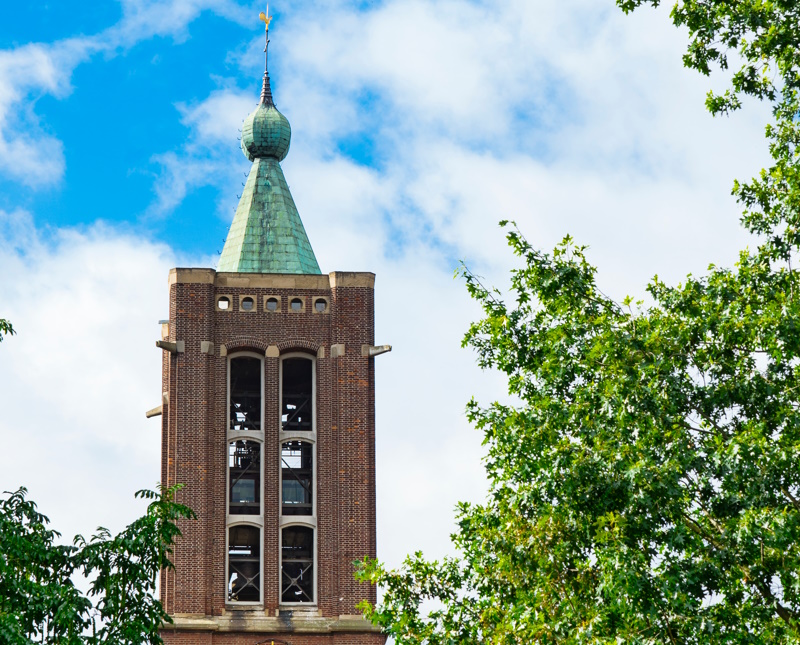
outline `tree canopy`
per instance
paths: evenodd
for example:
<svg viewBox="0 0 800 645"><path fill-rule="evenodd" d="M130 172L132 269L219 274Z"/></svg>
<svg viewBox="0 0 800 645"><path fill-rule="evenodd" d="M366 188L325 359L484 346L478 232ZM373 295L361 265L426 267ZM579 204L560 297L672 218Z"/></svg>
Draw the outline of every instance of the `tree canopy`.
<svg viewBox="0 0 800 645"><path fill-rule="evenodd" d="M4 339L5 335L13 335L16 333L10 321L9 320L0 318L0 343Z"/></svg>
<svg viewBox="0 0 800 645"><path fill-rule="evenodd" d="M60 534L48 527L49 521L27 497L27 489L21 488L0 498L0 642L9 645L29 645L35 643L54 645L141 645L145 643L162 643L157 631L163 623L171 620L155 596L157 576L161 570L172 566L169 560L172 545L180 533L175 522L180 518L191 518L195 515L189 508L173 501L174 489L167 489L162 493L146 490L138 491L135 496L150 500L146 513L114 537L103 527L88 540L78 535L71 545L59 544ZM88 588L85 593L74 582L81 577Z"/></svg>
<svg viewBox="0 0 800 645"><path fill-rule="evenodd" d="M363 562L360 575L386 590L378 606L363 606L368 616L401 644L505 643L800 643L800 276L792 264L800 248L800 101L800 7L795 0L697 0L676 3L671 14L674 23L689 30L685 65L706 74L738 61L727 92L708 95L707 107L715 116L740 108L745 95L771 103L773 118L765 130L773 163L749 183L734 183L734 193L744 208L741 224L753 234L753 249L741 251L735 268L709 267L707 274L671 287L655 277L648 287L652 305L628 299L619 304L602 293L582 247L568 237L550 254L536 249L512 226L507 239L521 266L512 272L509 298L485 286L466 268L461 271L471 296L481 304L485 316L469 328L463 343L477 351L479 365L503 371L519 405L469 403L468 417L484 434L489 493L484 504L460 504L454 542L460 556L430 563L418 552L393 572L377 562ZM617 0L626 13L658 0ZM430 613L421 603L436 600Z"/></svg>

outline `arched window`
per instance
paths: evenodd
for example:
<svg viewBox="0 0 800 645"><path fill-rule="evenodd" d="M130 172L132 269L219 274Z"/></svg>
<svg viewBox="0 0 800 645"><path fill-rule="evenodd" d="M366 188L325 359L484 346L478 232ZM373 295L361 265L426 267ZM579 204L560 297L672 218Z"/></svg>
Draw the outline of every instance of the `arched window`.
<svg viewBox="0 0 800 645"><path fill-rule="evenodd" d="M316 374L314 359L306 354L287 354L281 361L281 439L280 448L281 482L281 603L315 603L315 539L317 527L317 520L314 508L316 480L314 471L316 442L315 414Z"/></svg>
<svg viewBox="0 0 800 645"><path fill-rule="evenodd" d="M261 532L259 528L251 525L235 525L228 528L228 593L227 597L229 602L259 602L261 597Z"/></svg>
<svg viewBox="0 0 800 645"><path fill-rule="evenodd" d="M281 511L283 516L298 515L313 515L313 447L311 443L300 441L288 441L282 444L281 453L282 503Z"/></svg>
<svg viewBox="0 0 800 645"><path fill-rule="evenodd" d="M309 603L314 601L314 529L304 526L290 526L282 529L281 542L281 603Z"/></svg>
<svg viewBox="0 0 800 645"><path fill-rule="evenodd" d="M316 532L317 522L315 507L316 487L315 467L316 459L315 395L316 391L316 363L313 357L299 353L285 355L281 362L281 423L280 427L281 543L281 604L315 603Z"/></svg>
<svg viewBox="0 0 800 645"><path fill-rule="evenodd" d="M227 548L227 603L259 603L262 599L263 504L263 390L263 358L254 354L244 353L230 356L228 378L229 404L226 452L228 477Z"/></svg>
<svg viewBox="0 0 800 645"><path fill-rule="evenodd" d="M263 386L262 381L262 362L260 358L245 355L230 358L229 379L230 405L229 420L229 430L248 431L261 431L262 401Z"/></svg>
<svg viewBox="0 0 800 645"><path fill-rule="evenodd" d="M261 515L261 442L243 439L229 442L229 456L228 461L229 471L229 514Z"/></svg>
<svg viewBox="0 0 800 645"><path fill-rule="evenodd" d="M311 358L291 356L282 360L281 429L285 432L308 432L313 430L313 362Z"/></svg>

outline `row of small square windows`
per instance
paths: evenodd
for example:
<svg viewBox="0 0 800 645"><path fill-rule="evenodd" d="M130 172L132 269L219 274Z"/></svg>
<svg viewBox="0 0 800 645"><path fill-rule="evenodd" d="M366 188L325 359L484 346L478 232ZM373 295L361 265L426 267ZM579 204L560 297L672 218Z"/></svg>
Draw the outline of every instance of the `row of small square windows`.
<svg viewBox="0 0 800 645"><path fill-rule="evenodd" d="M239 310L250 312L256 311L256 302L254 298L249 296L240 296L239 305ZM280 311L280 297L265 297L263 309L270 312L276 312ZM289 310L293 312L303 312L305 308L305 298L296 297L289 300ZM231 310L232 300L231 296L221 296L217 298L216 308L220 311L227 311ZM329 310L329 303L327 299L321 297L314 300L314 311L318 313L327 313Z"/></svg>

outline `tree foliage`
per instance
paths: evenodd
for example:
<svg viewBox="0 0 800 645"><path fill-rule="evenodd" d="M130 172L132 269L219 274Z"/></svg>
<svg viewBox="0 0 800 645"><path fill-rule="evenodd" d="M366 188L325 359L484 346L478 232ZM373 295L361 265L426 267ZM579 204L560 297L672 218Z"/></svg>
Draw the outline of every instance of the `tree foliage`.
<svg viewBox="0 0 800 645"><path fill-rule="evenodd" d="M194 513L189 508L174 501L174 487L160 493L147 490L137 491L136 497L151 500L145 514L115 537L102 527L89 540L77 535L72 545L59 545L60 534L48 527L49 521L26 496L26 488L21 488L0 499L0 642L9 645L28 645L34 643L47 643L53 645L140 645L144 643L162 643L157 631L163 621L171 621L155 596L157 574L171 565L169 558L174 541L181 534L175 523L179 518L194 518ZM88 589L85 593L74 584L77 577L82 577Z"/></svg>
<svg viewBox="0 0 800 645"><path fill-rule="evenodd" d="M690 42L683 60L686 66L707 75L716 67L731 74L730 87L722 94L708 93L706 106L713 115L722 115L740 109L745 96L770 102L774 121L766 126L766 133L773 164L752 181L742 184L735 182L733 192L745 207L742 223L750 231L763 237L761 251L768 259L789 261L800 240L800 125L797 118L800 113L800 4L794 0L683 0L676 3L671 12L673 23L689 30ZM642 5L658 6L661 0L617 0L617 4L627 13ZM739 69L730 70L731 61L735 61Z"/></svg>
<svg viewBox="0 0 800 645"><path fill-rule="evenodd" d="M468 417L484 433L489 494L484 504L460 504L454 542L461 556L430 563L418 552L394 572L375 562L364 562L359 575L385 587L380 605L363 609L400 644L511 643L800 643L800 276L792 264L800 245L800 121L800 5L794 0L700 0L677 2L671 13L674 24L688 28L690 41L684 64L703 73L741 61L725 94L708 96L707 106L714 115L741 108L744 95L771 102L774 120L766 129L773 164L753 180L733 187L745 210L741 223L754 234L754 249L742 251L734 269L710 266L707 274L672 287L655 278L647 287L653 304L611 301L597 286L595 269L585 260L584 249L568 238L550 254L534 249L514 227L507 238L522 265L511 274L511 296L505 300L466 269L462 271L470 294L483 306L484 318L471 326L463 342L477 352L479 364L507 373L509 390L521 405L469 403ZM658 0L617 0L624 12ZM429 613L421 608L427 599L438 601Z"/></svg>
<svg viewBox="0 0 800 645"><path fill-rule="evenodd" d="M5 335L14 335L16 332L13 327L9 320L0 318L0 343L4 339Z"/></svg>

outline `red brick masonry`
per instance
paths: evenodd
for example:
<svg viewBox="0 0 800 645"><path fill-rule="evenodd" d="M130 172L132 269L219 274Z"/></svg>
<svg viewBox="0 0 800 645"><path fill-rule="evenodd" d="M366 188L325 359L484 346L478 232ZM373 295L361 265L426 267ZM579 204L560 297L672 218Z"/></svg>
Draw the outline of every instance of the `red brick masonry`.
<svg viewBox="0 0 800 645"><path fill-rule="evenodd" d="M271 639L298 645L381 645L386 639L357 617L356 605L363 599L376 600L375 588L354 581L352 562L376 554L375 476L374 358L362 355L362 345L374 345L374 274L337 272L321 276L217 273L209 269L173 269L170 273L170 313L167 340L185 342L184 353L163 352L163 389L167 394L162 417L162 484L184 484L177 498L195 510L199 519L181 523L182 534L173 553L174 570L161 575L161 600L179 628L166 627L161 634L168 645L269 643ZM241 350L271 355L264 358L263 497L264 502L263 605L242 608L226 604L227 386L228 357ZM316 358L316 440L317 602L311 607L282 607L280 603L280 462L279 357L272 355L302 352ZM239 311L241 295L254 297L256 311ZM280 297L279 312L266 311L265 296ZM330 304L325 314L315 311L314 300L325 296ZM306 302L303 312L290 311L289 302L297 296ZM222 294L231 298L229 310L217 310L217 300ZM200 350L202 341L213 341L213 354ZM344 354L332 358L333 345L344 345Z"/></svg>

